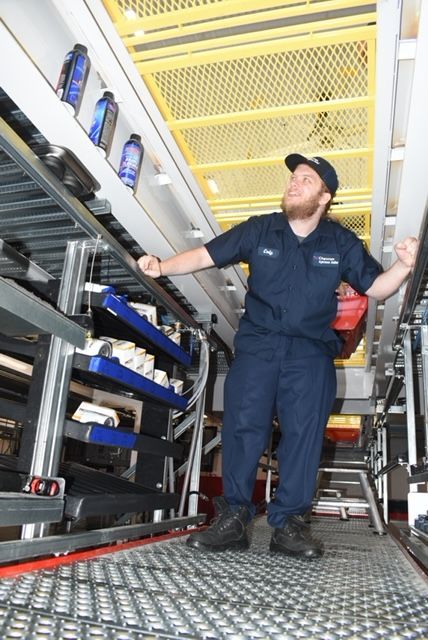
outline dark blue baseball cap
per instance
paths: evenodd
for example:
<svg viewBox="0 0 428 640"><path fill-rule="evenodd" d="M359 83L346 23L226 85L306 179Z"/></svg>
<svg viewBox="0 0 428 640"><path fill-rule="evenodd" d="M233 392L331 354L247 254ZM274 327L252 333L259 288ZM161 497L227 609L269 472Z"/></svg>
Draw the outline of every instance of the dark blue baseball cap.
<svg viewBox="0 0 428 640"><path fill-rule="evenodd" d="M307 158L300 154L294 153L285 157L285 164L291 172L294 172L296 168L299 164L305 164L309 166L317 173L324 183L333 197L338 189L338 179L337 174L333 166L328 161L321 157L311 157Z"/></svg>

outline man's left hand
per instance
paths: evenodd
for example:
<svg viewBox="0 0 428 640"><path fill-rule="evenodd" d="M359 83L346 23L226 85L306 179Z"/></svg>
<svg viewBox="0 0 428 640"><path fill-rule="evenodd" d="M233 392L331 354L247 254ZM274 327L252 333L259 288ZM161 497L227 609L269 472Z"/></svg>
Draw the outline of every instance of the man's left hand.
<svg viewBox="0 0 428 640"><path fill-rule="evenodd" d="M397 243L394 248L398 258L404 265L410 268L414 268L417 253L419 245L418 239L414 237L407 237L402 241Z"/></svg>

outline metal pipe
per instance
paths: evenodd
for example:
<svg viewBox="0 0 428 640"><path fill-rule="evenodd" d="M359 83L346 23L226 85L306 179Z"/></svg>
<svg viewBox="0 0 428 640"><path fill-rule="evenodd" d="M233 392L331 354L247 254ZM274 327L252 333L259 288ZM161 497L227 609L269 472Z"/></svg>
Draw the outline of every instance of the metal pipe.
<svg viewBox="0 0 428 640"><path fill-rule="evenodd" d="M195 429L197 429L198 436L196 442L195 452L192 461L190 477L188 504L188 510L187 515L192 516L198 514L198 505L200 481L201 464L203 448L204 421L205 398L206 394L205 389L199 399L197 404L196 411L197 416L195 424Z"/></svg>
<svg viewBox="0 0 428 640"><path fill-rule="evenodd" d="M196 418L188 457L186 470L184 478L178 514L181 518L184 513L186 499L189 486L191 473L193 472L193 466L196 459L201 457L202 445L202 437L203 415L202 405L205 400L205 391L204 391L197 402L196 409Z"/></svg>
<svg viewBox="0 0 428 640"><path fill-rule="evenodd" d="M383 512L384 520L387 524L389 521L389 516L388 493L389 495L388 486L388 478L387 474L384 474L382 479L383 497ZM388 446L387 429L385 425L382 428L382 444L383 462L382 469L387 464L388 454ZM381 470L380 468L379 474Z"/></svg>
<svg viewBox="0 0 428 640"><path fill-rule="evenodd" d="M422 362L423 384L424 413L424 445L425 459L428 460L428 325L424 324L421 328L421 346Z"/></svg>
<svg viewBox="0 0 428 640"><path fill-rule="evenodd" d="M377 533L380 535L386 534L379 513L377 503L374 496L372 489L369 484L367 474L362 472L359 477L362 490L365 498L368 504L372 523L375 528Z"/></svg>
<svg viewBox="0 0 428 640"><path fill-rule="evenodd" d="M36 418L37 422L34 448L30 468L30 475L46 477L57 475L59 466L63 439L64 420L71 376L74 347L67 341L52 335L50 344L40 403ZM74 242L68 242L58 300L58 309L66 315L74 314L79 310L83 294L89 251L93 243ZM21 538L26 539L42 536L49 525L45 524L27 524L22 527Z"/></svg>
<svg viewBox="0 0 428 640"><path fill-rule="evenodd" d="M191 477L191 492L197 492L199 488L200 462L201 462L203 435L203 425L205 402L205 387L200 394L196 404L195 421L185 474L178 513L180 517L184 514L184 511L190 479ZM209 367L209 349L207 349L205 354L207 361L203 356L204 350L201 349L201 356L199 364L198 378L202 376L205 369ZM190 509L195 510L195 498L197 498L196 493L189 497L188 510L190 514ZM196 510L197 508L197 499L196 501Z"/></svg>
<svg viewBox="0 0 428 640"><path fill-rule="evenodd" d="M413 374L411 338L410 331L407 331L404 337L404 357L405 379L406 402L407 412L407 430L408 452L408 459L409 465L417 465L416 425L415 412L414 385ZM417 492L417 485L410 485L409 492Z"/></svg>
<svg viewBox="0 0 428 640"><path fill-rule="evenodd" d="M418 294L423 286L423 282L426 273L428 262L428 202L425 207L425 212L419 236L421 240L417 256L416 256L414 269L405 293L397 326L397 330L393 342L393 346L398 346L401 342L401 337L411 323L411 319L415 309L418 299Z"/></svg>

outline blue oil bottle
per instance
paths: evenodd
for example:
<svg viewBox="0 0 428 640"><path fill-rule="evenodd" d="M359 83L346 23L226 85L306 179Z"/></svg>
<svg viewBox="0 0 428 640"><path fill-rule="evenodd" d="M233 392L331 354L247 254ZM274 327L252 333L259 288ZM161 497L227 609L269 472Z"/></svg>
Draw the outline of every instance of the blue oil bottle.
<svg viewBox="0 0 428 640"><path fill-rule="evenodd" d="M124 145L122 152L118 175L122 181L130 190L135 191L138 181L143 158L144 150L141 140L141 136L137 134L131 134L130 138Z"/></svg>
<svg viewBox="0 0 428 640"><path fill-rule="evenodd" d="M74 48L65 57L58 82L56 92L61 101L77 116L80 107L90 67L90 60L87 54L87 48L83 45L79 44L75 44Z"/></svg>
<svg viewBox="0 0 428 640"><path fill-rule="evenodd" d="M118 114L118 106L114 99L113 93L109 91L105 91L102 98L99 99L96 104L92 123L90 128L89 135L92 142L97 146L99 150L104 156L108 155L110 151Z"/></svg>

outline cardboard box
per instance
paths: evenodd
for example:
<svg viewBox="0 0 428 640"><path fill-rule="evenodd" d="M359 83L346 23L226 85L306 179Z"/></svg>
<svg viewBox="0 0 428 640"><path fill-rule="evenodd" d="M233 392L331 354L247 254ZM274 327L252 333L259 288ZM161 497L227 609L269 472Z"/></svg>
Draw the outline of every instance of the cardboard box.
<svg viewBox="0 0 428 640"><path fill-rule="evenodd" d="M112 345L112 356L118 358L120 362L120 364L129 368L134 369L135 343L123 340L115 340Z"/></svg>
<svg viewBox="0 0 428 640"><path fill-rule="evenodd" d="M153 380L154 374L154 363L155 359L154 355L145 353L147 354L146 355L143 363L142 364L142 368L138 373L145 376L146 377Z"/></svg>
<svg viewBox="0 0 428 640"><path fill-rule="evenodd" d="M107 426L112 426L117 427L120 421L117 412L110 408L92 403L86 402L82 402L73 415L72 419L82 423L95 422Z"/></svg>
<svg viewBox="0 0 428 640"><path fill-rule="evenodd" d="M135 349L134 356L134 370L138 373L142 373L146 356L146 349L140 347L136 347Z"/></svg>
<svg viewBox="0 0 428 640"><path fill-rule="evenodd" d="M170 386L172 386L174 391L177 395L182 395L183 391L184 381L177 379L171 378L170 381Z"/></svg>
<svg viewBox="0 0 428 640"><path fill-rule="evenodd" d="M135 311L142 317L152 324L156 326L157 324L157 310L156 306L141 303L129 302L129 306Z"/></svg>
<svg viewBox="0 0 428 640"><path fill-rule="evenodd" d="M153 378L154 382L155 382L160 385L167 388L169 387L169 382L167 373L165 371L157 369L154 369L154 374Z"/></svg>

